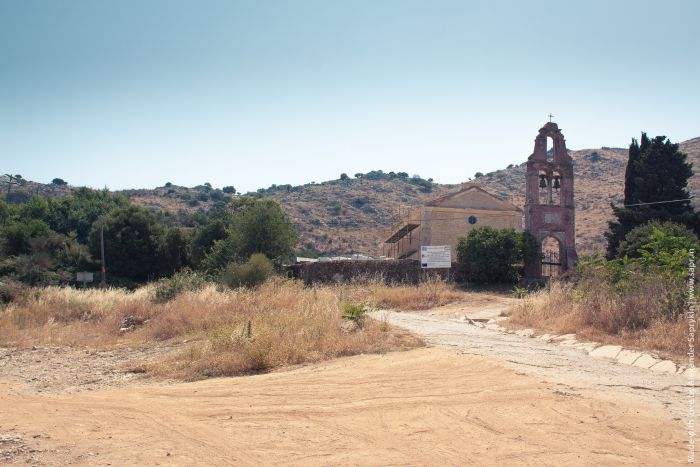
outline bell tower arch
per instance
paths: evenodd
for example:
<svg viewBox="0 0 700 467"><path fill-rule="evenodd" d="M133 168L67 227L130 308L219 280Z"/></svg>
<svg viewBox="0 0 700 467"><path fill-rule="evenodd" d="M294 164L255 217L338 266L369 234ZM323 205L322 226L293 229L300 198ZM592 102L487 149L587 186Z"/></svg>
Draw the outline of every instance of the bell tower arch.
<svg viewBox="0 0 700 467"><path fill-rule="evenodd" d="M542 257L542 244L552 236L560 243L560 252L557 260L560 273L564 273L573 267L578 258L575 246L575 218L573 162L567 151L564 137L556 123L550 121L541 128L535 140L534 152L528 158L526 169L525 229L535 237ZM542 280L543 260L539 259L525 265L525 281ZM551 148L548 152L547 139L551 138ZM547 262L551 268L553 262L550 256Z"/></svg>

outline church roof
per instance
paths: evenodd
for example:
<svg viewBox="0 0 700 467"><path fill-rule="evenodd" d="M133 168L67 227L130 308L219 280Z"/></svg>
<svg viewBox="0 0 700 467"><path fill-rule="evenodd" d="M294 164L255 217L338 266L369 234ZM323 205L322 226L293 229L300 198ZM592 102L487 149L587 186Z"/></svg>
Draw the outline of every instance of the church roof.
<svg viewBox="0 0 700 467"><path fill-rule="evenodd" d="M489 210L522 212L522 209L509 202L503 200L488 192L475 184L465 184L460 190L428 201L424 206L435 207L468 208Z"/></svg>

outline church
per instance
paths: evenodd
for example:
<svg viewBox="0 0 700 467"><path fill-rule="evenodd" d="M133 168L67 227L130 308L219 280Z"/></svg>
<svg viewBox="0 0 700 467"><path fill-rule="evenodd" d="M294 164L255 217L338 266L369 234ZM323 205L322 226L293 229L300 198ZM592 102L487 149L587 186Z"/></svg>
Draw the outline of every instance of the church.
<svg viewBox="0 0 700 467"><path fill-rule="evenodd" d="M522 209L493 195L477 185L465 183L459 191L432 200L420 207L408 212L397 224L390 229L385 241L384 252L386 256L396 259L411 259L420 260L420 247L424 245L451 245L452 260L456 262L456 249L459 238L467 235L470 230L477 227L490 226L497 228L513 228L519 231L523 230L523 213Z"/></svg>
<svg viewBox="0 0 700 467"><path fill-rule="evenodd" d="M568 154L563 133L551 119L540 129L535 139L534 149L526 164L525 195L525 205L523 209L497 197L475 184L465 184L459 191L431 200L419 208L411 210L386 232L383 249L384 255L390 258L420 260L421 246L450 246L452 262L457 261L456 250L459 239L467 235L474 228L488 226L499 229L512 228L518 231L527 231L535 238L540 252L540 258L525 265L524 283L541 281L545 277L557 276L571 269L578 259L575 246L575 217L573 160Z"/></svg>

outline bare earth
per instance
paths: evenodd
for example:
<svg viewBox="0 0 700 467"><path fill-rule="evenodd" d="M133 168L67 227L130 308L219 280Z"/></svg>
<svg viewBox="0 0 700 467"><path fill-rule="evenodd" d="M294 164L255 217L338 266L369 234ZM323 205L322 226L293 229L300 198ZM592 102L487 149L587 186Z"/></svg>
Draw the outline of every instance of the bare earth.
<svg viewBox="0 0 700 467"><path fill-rule="evenodd" d="M685 462L683 377L656 375L647 370L623 366L590 357L576 351L447 319L460 304L425 313L391 313L385 319L423 335L433 347L383 355L363 355L261 375L178 384L141 379L124 371L132 356L45 349L0 352L0 464L41 465L456 465L479 464L522 465L666 465ZM83 365L87 354L95 364L93 373ZM84 371L97 382L81 384ZM148 350L146 358L165 350Z"/></svg>

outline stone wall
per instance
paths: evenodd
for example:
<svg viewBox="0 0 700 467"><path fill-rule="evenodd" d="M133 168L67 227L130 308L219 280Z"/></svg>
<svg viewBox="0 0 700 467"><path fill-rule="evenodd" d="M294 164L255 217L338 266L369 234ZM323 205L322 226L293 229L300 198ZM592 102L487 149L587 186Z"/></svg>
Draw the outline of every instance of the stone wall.
<svg viewBox="0 0 700 467"><path fill-rule="evenodd" d="M287 268L288 275L293 278L303 280L307 286L316 283L341 283L359 279L367 279L380 278L387 283L404 283L415 284L431 276L438 276L449 281L453 281L457 279L455 271L459 270L454 262L452 269L438 269L422 270L418 261L408 260L362 261L353 260L295 264Z"/></svg>

